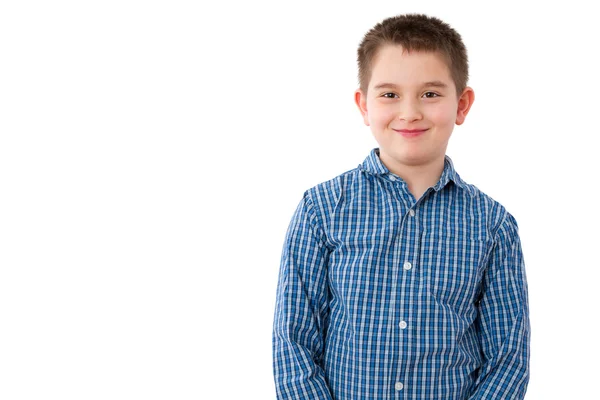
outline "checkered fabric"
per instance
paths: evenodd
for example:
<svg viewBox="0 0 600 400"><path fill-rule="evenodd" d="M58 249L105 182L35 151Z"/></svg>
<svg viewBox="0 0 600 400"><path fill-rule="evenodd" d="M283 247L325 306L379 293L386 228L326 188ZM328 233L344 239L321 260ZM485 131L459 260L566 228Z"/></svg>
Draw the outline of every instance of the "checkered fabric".
<svg viewBox="0 0 600 400"><path fill-rule="evenodd" d="M401 178L390 172L380 160L377 148L358 167L306 191L293 217L285 238L277 289L273 336L273 362L277 399L335 399L339 400L410 399L523 399L529 378L529 319L526 275L516 220L502 205L460 178L447 155L441 179L417 201Z"/></svg>

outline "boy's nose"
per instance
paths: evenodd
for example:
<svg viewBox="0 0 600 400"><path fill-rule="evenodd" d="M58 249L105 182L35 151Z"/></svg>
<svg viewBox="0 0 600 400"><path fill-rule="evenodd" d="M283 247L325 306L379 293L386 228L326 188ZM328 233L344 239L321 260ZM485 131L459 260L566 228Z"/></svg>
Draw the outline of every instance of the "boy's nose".
<svg viewBox="0 0 600 400"><path fill-rule="evenodd" d="M399 108L397 118L401 120L408 121L412 121L417 120L422 118L422 114L420 110L418 105L413 102L403 102Z"/></svg>

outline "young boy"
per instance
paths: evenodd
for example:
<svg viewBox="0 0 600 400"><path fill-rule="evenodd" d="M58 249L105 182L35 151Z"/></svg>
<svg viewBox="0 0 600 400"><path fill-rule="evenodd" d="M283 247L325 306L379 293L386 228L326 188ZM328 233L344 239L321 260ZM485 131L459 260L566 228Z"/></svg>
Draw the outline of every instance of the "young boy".
<svg viewBox="0 0 600 400"><path fill-rule="evenodd" d="M376 399L523 399L529 379L529 328L527 282L516 220L502 205L459 177L445 151L455 124L462 124L474 100L474 91L467 85L468 65L466 49L459 34L440 19L410 13L384 20L366 34L358 50L360 88L355 92L355 102L379 145L358 167L306 191L294 215L285 239L277 292L273 340L274 374L278 399L326 399L349 400Z"/></svg>

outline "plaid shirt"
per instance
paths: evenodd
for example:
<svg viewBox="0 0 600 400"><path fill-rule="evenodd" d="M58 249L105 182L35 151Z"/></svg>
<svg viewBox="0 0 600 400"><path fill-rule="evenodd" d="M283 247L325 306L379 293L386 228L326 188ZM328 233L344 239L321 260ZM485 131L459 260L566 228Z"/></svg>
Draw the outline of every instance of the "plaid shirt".
<svg viewBox="0 0 600 400"><path fill-rule="evenodd" d="M293 217L285 238L277 291L273 338L274 375L278 399L326 399L349 400L377 399L523 399L529 378L529 323L526 275L516 220L502 205L460 178L447 155L441 179L416 202L404 181L382 165L376 148L357 168L307 190Z"/></svg>

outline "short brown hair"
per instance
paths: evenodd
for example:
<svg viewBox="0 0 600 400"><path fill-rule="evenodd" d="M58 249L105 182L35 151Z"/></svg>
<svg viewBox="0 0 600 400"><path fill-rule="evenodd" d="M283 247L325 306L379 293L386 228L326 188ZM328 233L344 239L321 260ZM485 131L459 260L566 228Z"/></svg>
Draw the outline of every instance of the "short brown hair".
<svg viewBox="0 0 600 400"><path fill-rule="evenodd" d="M438 18L421 14L405 14L388 18L379 23L366 33L358 49L358 74L360 89L366 94L372 71L372 62L376 57L380 48L386 45L400 45L407 51L421 51L438 52L446 62L448 66L459 97L467 84L468 78L468 62L467 51L460 35L449 25Z"/></svg>

